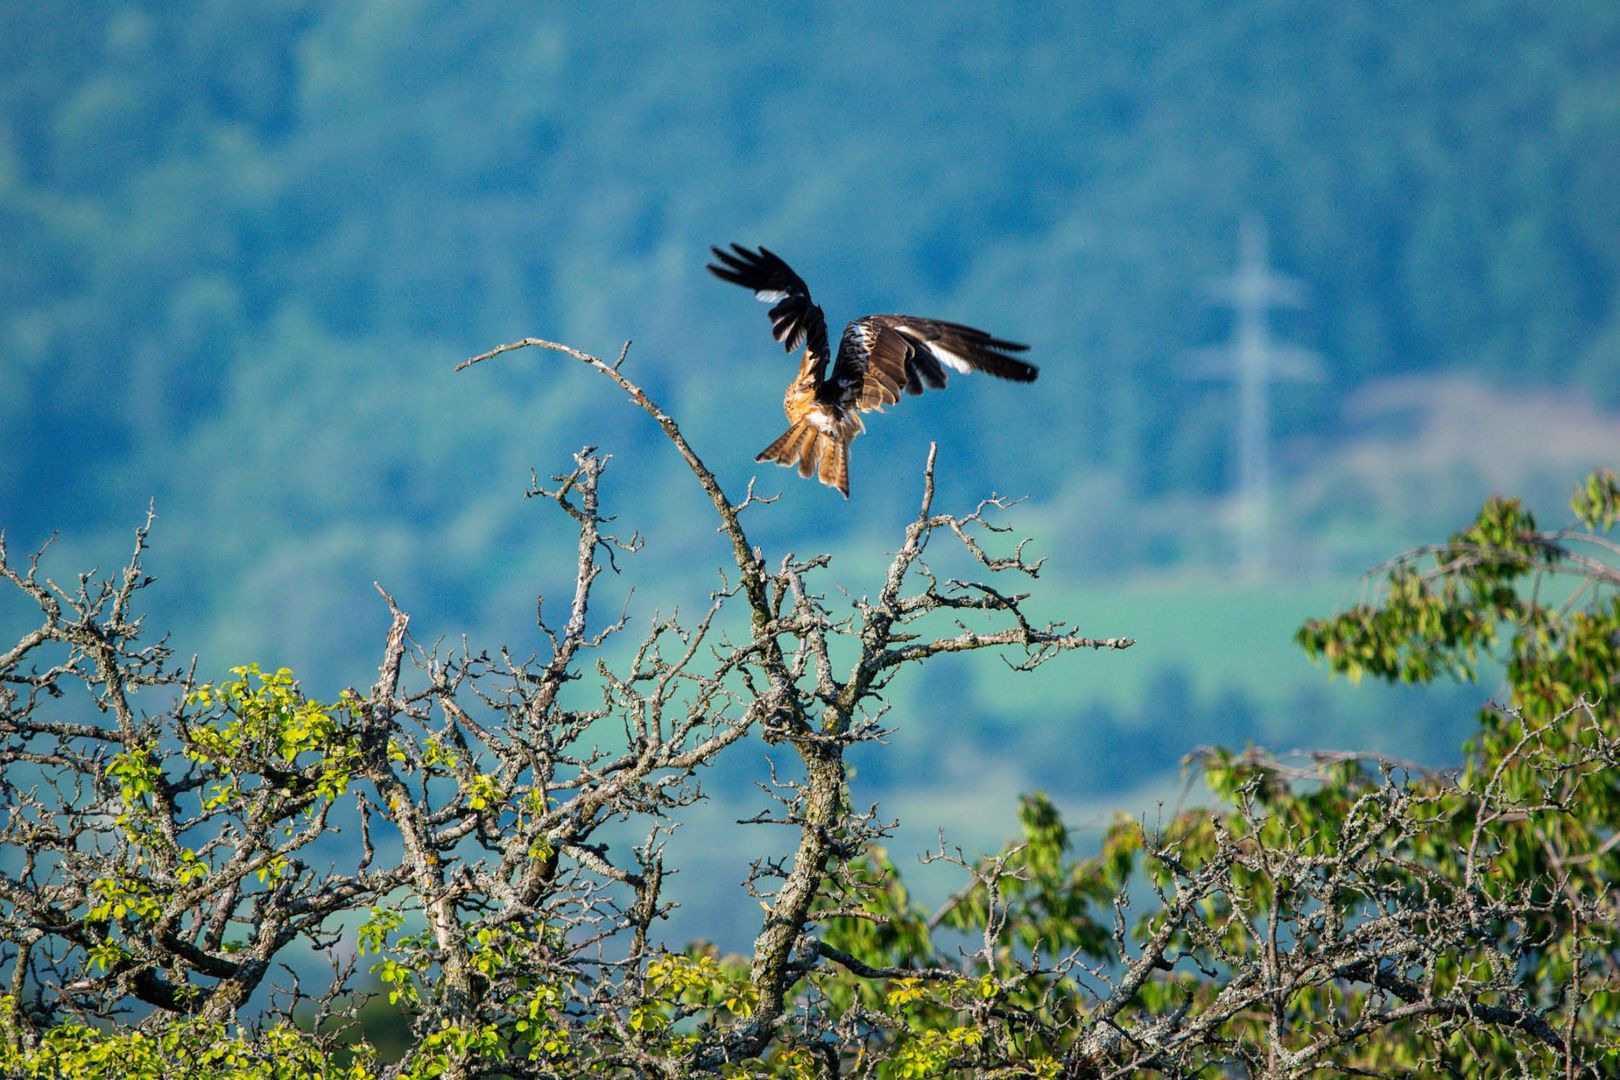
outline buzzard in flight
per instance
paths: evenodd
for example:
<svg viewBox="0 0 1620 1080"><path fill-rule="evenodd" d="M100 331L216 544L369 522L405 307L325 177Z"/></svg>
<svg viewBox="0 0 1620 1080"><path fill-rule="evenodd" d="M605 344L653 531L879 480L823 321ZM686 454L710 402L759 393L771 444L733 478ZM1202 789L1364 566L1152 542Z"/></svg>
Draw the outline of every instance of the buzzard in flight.
<svg viewBox="0 0 1620 1080"><path fill-rule="evenodd" d="M1035 381L1038 368L1010 354L1025 351L1028 346L995 338L982 331L952 322L901 315L868 315L846 325L830 375L825 370L830 355L826 322L821 307L813 303L804 281L779 257L761 246L756 252L734 243L731 251L711 247L717 261L707 267L717 277L753 290L759 300L775 304L769 312L774 334L788 352L805 347L799 373L787 389L783 405L790 427L755 459L797 467L802 477L817 473L821 482L848 496L848 444L865 429L859 413L898 403L902 390L913 395L946 386L946 367L965 373L979 371L1018 382Z"/></svg>

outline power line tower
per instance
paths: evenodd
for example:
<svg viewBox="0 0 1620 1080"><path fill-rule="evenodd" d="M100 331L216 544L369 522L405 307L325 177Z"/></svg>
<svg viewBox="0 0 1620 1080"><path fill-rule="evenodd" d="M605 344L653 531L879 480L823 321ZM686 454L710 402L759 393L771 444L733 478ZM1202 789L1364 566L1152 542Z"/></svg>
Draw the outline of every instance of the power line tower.
<svg viewBox="0 0 1620 1080"><path fill-rule="evenodd" d="M1299 281L1274 273L1269 265L1267 232L1263 220L1247 214L1240 225L1240 258L1236 273L1207 283L1216 301L1234 309L1233 335L1226 346L1195 350L1188 372L1196 377L1229 380L1236 384L1238 403L1236 454L1238 464L1236 522L1240 572L1251 580L1265 576L1269 560L1270 414L1270 385L1273 380L1312 381L1322 378L1322 367L1315 353L1272 343L1267 319L1272 307L1302 307L1303 293Z"/></svg>

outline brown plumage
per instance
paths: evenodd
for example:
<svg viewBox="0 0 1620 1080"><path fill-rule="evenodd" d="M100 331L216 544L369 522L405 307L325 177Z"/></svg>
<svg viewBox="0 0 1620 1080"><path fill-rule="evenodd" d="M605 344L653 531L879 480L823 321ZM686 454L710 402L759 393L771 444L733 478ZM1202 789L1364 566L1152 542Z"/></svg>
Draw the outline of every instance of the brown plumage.
<svg viewBox="0 0 1620 1080"><path fill-rule="evenodd" d="M946 367L962 373L982 371L1005 380L1034 382L1038 368L1010 354L1025 351L1029 346L999 339L963 324L902 315L868 315L846 325L830 375L825 372L830 353L823 310L812 302L807 286L782 259L761 246L756 252L735 243L730 251L711 248L718 262L707 266L718 278L753 290L759 300L775 303L769 312L774 334L789 352L804 346L799 373L787 389L783 405L790 427L755 458L797 468L804 478L814 474L847 497L849 443L865 429L859 414L899 402L902 392L914 395L946 385Z"/></svg>

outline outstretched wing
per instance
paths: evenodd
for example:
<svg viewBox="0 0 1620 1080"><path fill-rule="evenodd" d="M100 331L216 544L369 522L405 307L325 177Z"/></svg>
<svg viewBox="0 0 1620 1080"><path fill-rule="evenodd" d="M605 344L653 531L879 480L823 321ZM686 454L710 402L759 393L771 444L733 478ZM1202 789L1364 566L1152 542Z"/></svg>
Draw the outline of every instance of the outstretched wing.
<svg viewBox="0 0 1620 1080"><path fill-rule="evenodd" d="M946 386L946 367L965 374L976 371L1019 382L1035 381L1038 368L1010 354L1027 350L1027 345L998 339L978 329L950 322L899 315L874 315L855 320L846 327L827 386L833 401L867 411L899 402L901 390L913 395Z"/></svg>
<svg viewBox="0 0 1620 1080"><path fill-rule="evenodd" d="M775 303L769 312L774 335L790 353L803 344L819 357L828 357L828 341L826 323L822 309L812 302L808 288L803 281L780 257L761 246L756 252L734 243L730 252L714 247L710 248L719 263L710 263L707 268L717 277L753 290L758 300Z"/></svg>

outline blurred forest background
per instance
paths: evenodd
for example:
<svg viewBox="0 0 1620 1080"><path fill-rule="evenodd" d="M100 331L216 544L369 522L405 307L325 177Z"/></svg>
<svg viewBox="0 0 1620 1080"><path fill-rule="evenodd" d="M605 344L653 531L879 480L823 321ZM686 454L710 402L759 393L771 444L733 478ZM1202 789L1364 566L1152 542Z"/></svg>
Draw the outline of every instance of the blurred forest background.
<svg viewBox="0 0 1620 1080"><path fill-rule="evenodd" d="M1367 747L1449 762L1490 685L1421 693L1328 684L1288 640L1299 620L1351 602L1370 563L1461 526L1489 493L1523 494L1554 525L1570 486L1620 451L1620 11L1614 2L1221 2L867 5L551 5L193 1L159 4L17 3L0 6L0 522L15 553L61 535L46 564L59 576L122 559L149 500L156 501L151 625L217 679L233 664L287 665L321 698L372 680L387 622L374 579L411 611L415 636L532 648L534 599L573 580L567 524L521 497L530 475L562 472L585 442L616 455L604 487L649 547L626 566L635 612L702 606L724 553L696 488L647 420L577 363L521 352L453 376L458 360L528 334L610 356L632 338L628 371L674 413L728 490L741 495L759 449L781 431L780 394L793 365L770 340L763 307L703 271L710 243L766 244L800 270L834 325L875 310L954 318L1030 344L1042 380L1031 389L974 378L896 409L855 444L851 501L773 468L762 485L785 494L751 524L769 558L827 550L848 589L869 592L917 501L928 440L940 440L941 509L961 510L991 490L1028 499L1010 518L1046 557L1041 613L1140 642L1130 653L1072 657L1021 680L994 664L945 661L893 691L893 745L858 759L857 795L905 821L898 858L931 844L936 826L974 846L1013 829L1015 792L1044 787L1077 823L1175 798L1179 756L1201 743ZM1262 574L1235 573L1233 385L1193 376L1195 351L1227 342L1234 319L1208 286L1235 270L1244 216L1268 227L1272 270L1301 282L1305 304L1269 313L1274 340L1315 355L1321 378L1272 386L1271 557ZM714 827L756 809L763 743L715 779Z"/></svg>

